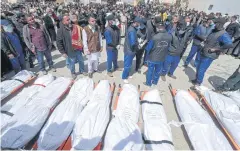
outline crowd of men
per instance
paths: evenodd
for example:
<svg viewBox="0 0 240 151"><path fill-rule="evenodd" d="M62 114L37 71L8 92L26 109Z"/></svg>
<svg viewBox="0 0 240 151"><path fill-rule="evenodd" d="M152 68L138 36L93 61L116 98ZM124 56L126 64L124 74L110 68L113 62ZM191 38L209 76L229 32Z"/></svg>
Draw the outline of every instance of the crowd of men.
<svg viewBox="0 0 240 151"><path fill-rule="evenodd" d="M76 78L75 64L79 63L79 73L92 78L94 72L100 72L98 68L100 54L105 49L107 53L107 75L113 77L112 72L121 70L118 65L118 52L122 44L121 39L125 38L123 46L124 54L124 65L122 73L122 79L126 84L131 77L130 72L133 60L136 56L136 64L135 71L141 74L141 67L145 64L148 68L146 75L146 81L144 84L148 86L157 85L160 78L166 82L166 75L175 79L178 77L174 73L189 44L192 43L191 51L184 63L184 67L187 67L195 55L196 79L192 80L193 85L199 85L203 82L204 76L211 63L222 54L227 54L240 59L240 48L239 15L230 16L219 13L212 13L208 14L193 10L184 10L174 7L159 6L152 3L146 4L140 4L136 6L124 5L109 5L91 4L87 5L79 4L60 4L51 2L46 4L40 3L11 4L2 3L1 26L1 54L2 70L1 77L10 70L13 69L16 73L20 70L26 69L26 62L28 62L30 69L34 67L33 60L36 56L39 66L39 70L44 74L48 74L45 66L44 55L49 65L49 70L56 72L51 52L54 48L59 51L66 60L66 64L71 73L72 78ZM221 89L232 90L240 87L239 67L234 75L230 77L230 82L222 86ZM88 62L88 72L84 68L84 54L87 58ZM106 39L106 48L103 48L103 39Z"/></svg>

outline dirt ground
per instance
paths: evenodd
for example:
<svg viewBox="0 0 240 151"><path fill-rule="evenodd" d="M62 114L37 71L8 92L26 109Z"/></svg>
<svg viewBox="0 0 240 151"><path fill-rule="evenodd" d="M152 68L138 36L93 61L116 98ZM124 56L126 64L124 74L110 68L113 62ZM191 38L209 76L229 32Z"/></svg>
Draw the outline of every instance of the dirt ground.
<svg viewBox="0 0 240 151"><path fill-rule="evenodd" d="M183 65L183 60L185 60L191 48L191 44L190 44L181 61L178 67L175 72L177 79L175 80L168 77L166 83L160 80L156 88L158 89L162 99L164 108L168 119L168 121L179 121L174 104L173 99L168 87L170 83L174 87L172 88L188 90L192 85L190 81L195 78L195 74L196 70L192 65L189 65L189 68L185 68L181 65ZM219 59L214 61L206 73L203 84L204 85L210 88L215 88L220 85L235 71L239 64L240 60L226 55L222 55ZM106 79L110 81L110 83L116 83L116 85L123 84L121 77L122 71L117 71L113 73L114 77L108 77L106 73L106 51L102 51L101 55L99 68L102 73L95 73L93 76L94 81L97 82L100 80ZM185 134L181 128L171 126L172 130L173 142L176 150L186 150L191 149L190 144L188 140L187 134ZM65 59L62 57L58 51L53 51L52 54L55 65L57 72L52 74L56 76L60 76L69 77L71 76L70 71L66 67ZM135 86L141 85L140 86L141 91L146 91L152 89L143 85L143 82L145 82L146 77L143 73L147 68L142 66L142 74L134 73L132 69L133 78L128 81ZM123 66L123 46L119 51L118 63L121 69ZM32 71L38 73L38 64ZM84 56L85 62L85 69L87 72L87 64L86 59ZM114 103L115 97L117 93L117 88L114 94L113 105ZM78 75L77 79L82 78L82 75ZM76 65L76 72L78 72L78 65ZM135 61L134 59L133 68L135 65ZM140 118L140 124L142 122ZM105 47L105 40L104 45Z"/></svg>

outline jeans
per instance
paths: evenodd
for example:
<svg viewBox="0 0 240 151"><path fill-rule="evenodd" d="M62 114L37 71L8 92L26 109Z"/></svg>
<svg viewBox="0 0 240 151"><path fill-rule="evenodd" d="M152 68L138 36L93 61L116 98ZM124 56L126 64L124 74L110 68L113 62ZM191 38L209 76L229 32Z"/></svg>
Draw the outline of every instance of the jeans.
<svg viewBox="0 0 240 151"><path fill-rule="evenodd" d="M9 59L15 72L16 73L20 71L21 70L22 70L26 69L26 65L25 60L23 53L19 55L18 56L11 59Z"/></svg>
<svg viewBox="0 0 240 151"><path fill-rule="evenodd" d="M160 77L161 71L163 66L163 62L155 63L154 63L150 61L148 63L148 69L146 77L146 83L149 87L150 86L153 84L157 85L158 82Z"/></svg>
<svg viewBox="0 0 240 151"><path fill-rule="evenodd" d="M191 61L195 55L197 53L194 64L196 68L197 67L198 67L199 62L201 57L200 50L200 46L196 45L193 44L190 52L185 62L185 65L188 65Z"/></svg>
<svg viewBox="0 0 240 151"><path fill-rule="evenodd" d="M76 60L79 64L79 72L82 73L84 72L84 63L82 53L81 51L76 51L75 54L76 54L75 57L68 57L66 60L66 64L68 68L69 70L70 68L71 73L74 74L75 74L75 66Z"/></svg>
<svg viewBox="0 0 240 151"><path fill-rule="evenodd" d="M164 62L163 69L161 75L164 76L168 73L169 75L173 75L173 74L177 67L180 61L180 56L174 56L168 55L165 60Z"/></svg>
<svg viewBox="0 0 240 151"><path fill-rule="evenodd" d="M44 55L48 63L50 69L51 68L53 67L53 63L52 59L51 52L50 50L41 51L37 50L36 53L37 51L37 58L39 65L39 67L40 71L44 71L45 70L45 66L44 57Z"/></svg>
<svg viewBox="0 0 240 151"><path fill-rule="evenodd" d="M214 59L203 56L202 55L199 63L199 64L197 68L197 79L196 79L198 84L201 84L203 81L204 76L206 71L210 66Z"/></svg>
<svg viewBox="0 0 240 151"><path fill-rule="evenodd" d="M116 50L107 50L107 72L111 72L112 68L112 63L114 65L114 69L117 69L118 67L117 61L118 55L118 51Z"/></svg>
<svg viewBox="0 0 240 151"><path fill-rule="evenodd" d="M133 58L135 57L135 53L134 55L124 55L124 69L122 75L122 79L127 79L129 75L131 69Z"/></svg>

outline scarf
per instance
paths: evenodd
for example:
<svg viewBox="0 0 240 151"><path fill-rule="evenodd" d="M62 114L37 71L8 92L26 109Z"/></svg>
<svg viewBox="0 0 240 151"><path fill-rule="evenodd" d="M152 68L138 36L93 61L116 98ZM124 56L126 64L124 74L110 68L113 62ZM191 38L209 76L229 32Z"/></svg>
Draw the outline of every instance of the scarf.
<svg viewBox="0 0 240 151"><path fill-rule="evenodd" d="M72 45L74 49L79 50L83 50L83 47L81 33L81 27L77 26L78 25L73 25L72 30Z"/></svg>

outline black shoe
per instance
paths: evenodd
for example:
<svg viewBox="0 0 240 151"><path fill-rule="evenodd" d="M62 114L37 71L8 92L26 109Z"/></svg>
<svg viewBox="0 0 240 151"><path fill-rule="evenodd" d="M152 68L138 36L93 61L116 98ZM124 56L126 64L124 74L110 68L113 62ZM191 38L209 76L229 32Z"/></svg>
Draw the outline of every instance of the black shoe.
<svg viewBox="0 0 240 151"><path fill-rule="evenodd" d="M150 86L145 82L143 82L143 85L150 87L152 86Z"/></svg>
<svg viewBox="0 0 240 151"><path fill-rule="evenodd" d="M191 84L196 84L197 82L197 80L195 79L190 81L193 83Z"/></svg>
<svg viewBox="0 0 240 151"><path fill-rule="evenodd" d="M88 77L91 78L93 77L93 73L88 73Z"/></svg>
<svg viewBox="0 0 240 151"><path fill-rule="evenodd" d="M56 72L56 69L53 67L51 67L50 66L49 71Z"/></svg>
<svg viewBox="0 0 240 151"><path fill-rule="evenodd" d="M188 65L184 64L183 67L188 68Z"/></svg>
<svg viewBox="0 0 240 151"><path fill-rule="evenodd" d="M174 79L177 79L177 77L173 75L168 74L168 76Z"/></svg>
<svg viewBox="0 0 240 151"><path fill-rule="evenodd" d="M94 70L94 72L101 73L102 73L102 72L98 70Z"/></svg>

